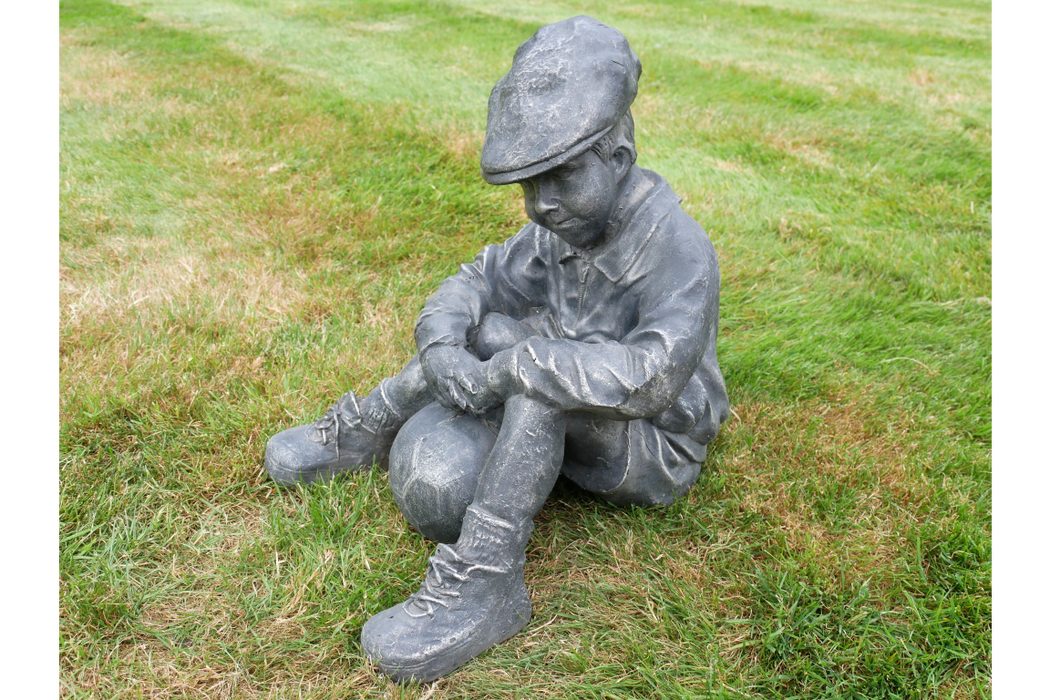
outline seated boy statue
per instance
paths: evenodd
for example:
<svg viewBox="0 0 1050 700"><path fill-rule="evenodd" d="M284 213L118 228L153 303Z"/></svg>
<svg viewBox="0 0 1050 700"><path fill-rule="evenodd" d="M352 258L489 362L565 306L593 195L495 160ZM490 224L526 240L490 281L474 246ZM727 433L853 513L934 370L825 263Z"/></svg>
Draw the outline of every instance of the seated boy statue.
<svg viewBox="0 0 1050 700"><path fill-rule="evenodd" d="M698 478L707 448L730 411L716 355L720 279L715 250L702 228L679 205L680 200L661 176L637 166L631 106L642 66L622 33L583 15L540 28L515 54L511 68L492 90L481 162L483 179L494 185L520 183L530 223L502 245L491 245L444 282L424 306L414 331L418 352L398 375L384 380L363 399L348 392L315 423L283 431L268 442L265 461L268 472L281 485L309 483L385 462L392 451L410 462L426 440L452 421L467 421L490 439L452 446L440 454L476 467L476 489L466 510L449 515L439 530L450 534L437 547L420 590L403 603L372 617L362 629L362 648L381 671L397 680L427 682L446 674L524 628L532 611L523 575L525 549L536 517L560 474L611 503L653 506L680 499Z"/></svg>

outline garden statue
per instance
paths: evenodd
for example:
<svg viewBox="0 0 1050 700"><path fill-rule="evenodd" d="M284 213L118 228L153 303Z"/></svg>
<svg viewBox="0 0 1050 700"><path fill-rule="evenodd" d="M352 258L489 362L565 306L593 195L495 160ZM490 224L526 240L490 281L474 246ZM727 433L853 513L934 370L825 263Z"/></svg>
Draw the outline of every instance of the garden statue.
<svg viewBox="0 0 1050 700"><path fill-rule="evenodd" d="M720 278L715 249L703 229L679 205L680 200L661 176L637 166L631 108L642 66L622 33L584 15L542 27L515 52L511 69L492 89L481 161L482 178L493 185L520 183L530 223L503 244L487 246L428 298L414 328L418 352L396 376L385 379L364 398L347 392L315 423L286 430L269 439L265 469L281 485L307 484L378 464L389 464L391 489L408 522L437 544L420 589L405 602L375 615L362 627L361 644L372 663L395 680L428 682L448 673L525 627L532 610L523 574L525 551L536 517L560 474L611 503L658 506L681 498L697 480L707 449L730 410L716 355Z"/></svg>

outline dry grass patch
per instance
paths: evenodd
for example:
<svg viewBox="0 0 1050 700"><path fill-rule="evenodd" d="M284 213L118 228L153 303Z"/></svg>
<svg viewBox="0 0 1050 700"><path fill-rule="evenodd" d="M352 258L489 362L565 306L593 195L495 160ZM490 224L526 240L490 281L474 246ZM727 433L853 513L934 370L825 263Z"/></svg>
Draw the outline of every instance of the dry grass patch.
<svg viewBox="0 0 1050 700"><path fill-rule="evenodd" d="M128 246L143 254L143 260L131 262L121 256L97 255L98 264L105 264L102 260L116 258L116 264L107 266L111 273L101 278L73 273L69 267L62 269L60 286L61 322L66 342L72 344L76 334L106 326L119 327L143 325L161 329L173 314L189 312L202 315L209 322L225 328L235 328L243 324L260 325L265 328L310 303L312 298L304 291L305 281L293 274L277 273L263 261L245 260L242 265L226 265L205 260L172 241L150 239L144 244L137 240ZM152 249L152 255L144 254L145 248Z"/></svg>
<svg viewBox="0 0 1050 700"><path fill-rule="evenodd" d="M819 562L817 567L828 572L846 570L849 579L859 582L893 575L902 548L902 534L916 524L917 514L931 485L917 464L916 444L909 441L906 418L896 423L892 434L874 433L869 426L873 416L857 401L835 400L825 407L812 403L790 406L755 403L735 406L741 420L730 429L754 434L751 448L737 453L722 466L731 482L739 479L741 507L769 519L784 537L788 551ZM887 508L887 498L907 507Z"/></svg>
<svg viewBox="0 0 1050 700"><path fill-rule="evenodd" d="M719 159L715 159L714 164L717 169L727 172L736 173L744 173L750 170L738 161L730 161Z"/></svg>
<svg viewBox="0 0 1050 700"><path fill-rule="evenodd" d="M80 32L65 32L60 35L60 107L65 110L78 106L110 107L115 106L125 110L129 103L144 98L145 85L141 75L126 56L114 51L84 45L84 35Z"/></svg>
<svg viewBox="0 0 1050 700"><path fill-rule="evenodd" d="M818 168L841 171L827 152L820 148L825 144L825 138L814 136L793 136L783 130L765 134L763 140L772 147Z"/></svg>

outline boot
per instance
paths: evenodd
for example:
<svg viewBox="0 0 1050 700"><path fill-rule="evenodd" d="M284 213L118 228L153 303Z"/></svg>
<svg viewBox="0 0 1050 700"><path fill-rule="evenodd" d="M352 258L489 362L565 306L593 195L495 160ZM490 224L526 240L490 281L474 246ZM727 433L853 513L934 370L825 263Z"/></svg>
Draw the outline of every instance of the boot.
<svg viewBox="0 0 1050 700"><path fill-rule="evenodd" d="M403 603L375 615L364 626L361 637L362 645L368 657L382 672L398 682L430 682L451 672L493 646L517 634L531 619L531 605L523 576L524 550L533 528L531 520L517 525L494 516L475 504L466 511L459 540L453 545L439 544L429 563L426 578L420 590Z"/></svg>
<svg viewBox="0 0 1050 700"><path fill-rule="evenodd" d="M384 386L390 380L386 379L363 400L359 400L353 391L347 392L314 423L285 430L271 437L267 444L264 461L266 470L277 483L283 486L291 486L329 480L340 474L354 472L377 463L385 469L391 445L396 434L408 417L401 414L387 396Z"/></svg>

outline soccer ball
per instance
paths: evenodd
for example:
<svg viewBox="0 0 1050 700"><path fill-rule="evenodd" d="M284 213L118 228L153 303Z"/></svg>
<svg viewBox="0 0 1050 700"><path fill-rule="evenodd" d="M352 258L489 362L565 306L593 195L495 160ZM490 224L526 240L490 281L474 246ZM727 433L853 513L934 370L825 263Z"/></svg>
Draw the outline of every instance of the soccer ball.
<svg viewBox="0 0 1050 700"><path fill-rule="evenodd" d="M460 414L435 403L419 411L401 428L391 447L389 462L389 480L395 501L408 522L427 538L436 542L454 543L458 537L467 506L473 502L479 475L497 438L490 429L468 414Z"/></svg>

